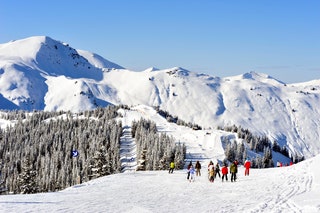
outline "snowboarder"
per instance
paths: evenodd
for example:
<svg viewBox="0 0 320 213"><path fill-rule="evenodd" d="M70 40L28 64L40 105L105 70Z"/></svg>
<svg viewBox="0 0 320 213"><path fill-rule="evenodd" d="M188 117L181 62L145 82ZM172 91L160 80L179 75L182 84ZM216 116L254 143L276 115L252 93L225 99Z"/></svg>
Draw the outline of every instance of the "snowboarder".
<svg viewBox="0 0 320 213"><path fill-rule="evenodd" d="M173 173L173 171L175 167L175 164L172 160L170 163L169 173Z"/></svg>
<svg viewBox="0 0 320 213"><path fill-rule="evenodd" d="M247 176L248 175L249 177L249 170L251 166L251 163L248 158L245 162L244 166L245 168L245 176Z"/></svg>
<svg viewBox="0 0 320 213"><path fill-rule="evenodd" d="M201 165L199 161L197 161L195 165L196 172L196 176L201 176L201 171L200 173L201 167Z"/></svg>
<svg viewBox="0 0 320 213"><path fill-rule="evenodd" d="M215 169L215 179L217 174L219 175L219 178L221 178L220 171L219 163L217 162Z"/></svg>
<svg viewBox="0 0 320 213"><path fill-rule="evenodd" d="M227 164L224 164L224 165L221 170L222 174L222 181L224 181L224 176L227 182L228 180L228 169Z"/></svg>

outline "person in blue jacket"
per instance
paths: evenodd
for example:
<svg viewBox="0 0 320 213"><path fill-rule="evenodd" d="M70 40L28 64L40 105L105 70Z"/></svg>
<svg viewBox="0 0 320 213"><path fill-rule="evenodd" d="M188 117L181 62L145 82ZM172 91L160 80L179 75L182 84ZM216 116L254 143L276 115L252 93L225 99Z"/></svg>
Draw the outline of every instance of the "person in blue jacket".
<svg viewBox="0 0 320 213"><path fill-rule="evenodd" d="M195 180L195 174L196 172L193 166L194 165L191 165L189 170L190 176L189 181L192 182L190 181L194 182Z"/></svg>

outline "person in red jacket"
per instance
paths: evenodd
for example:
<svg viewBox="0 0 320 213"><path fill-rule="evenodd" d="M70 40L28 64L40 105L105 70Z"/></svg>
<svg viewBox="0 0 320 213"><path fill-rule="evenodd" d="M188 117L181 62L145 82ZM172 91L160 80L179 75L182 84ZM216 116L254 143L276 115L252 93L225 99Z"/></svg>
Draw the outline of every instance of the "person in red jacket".
<svg viewBox="0 0 320 213"><path fill-rule="evenodd" d="M227 164L224 164L224 165L221 170L222 174L222 181L224 181L224 176L226 179L227 182L228 180L228 174L227 176L228 172L228 168Z"/></svg>
<svg viewBox="0 0 320 213"><path fill-rule="evenodd" d="M249 170L251 166L251 162L247 159L245 162L244 166L245 168L245 176L247 176L248 175L249 177Z"/></svg>

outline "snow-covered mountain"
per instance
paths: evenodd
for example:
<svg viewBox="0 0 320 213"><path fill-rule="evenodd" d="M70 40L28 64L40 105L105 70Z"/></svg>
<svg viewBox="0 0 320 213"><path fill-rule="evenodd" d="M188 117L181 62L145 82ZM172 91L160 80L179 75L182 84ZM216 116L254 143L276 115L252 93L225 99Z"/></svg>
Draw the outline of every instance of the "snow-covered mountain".
<svg viewBox="0 0 320 213"><path fill-rule="evenodd" d="M70 110L75 112L113 104L158 106L162 109L188 122L196 123L204 128L217 128L217 126L228 126L235 125L247 128L255 134L267 135L271 139L277 140L280 146L287 145L290 151L294 150L307 158L320 153L320 145L318 141L320 137L320 80L296 84L286 84L265 74L250 72L242 75L223 78L215 77L186 70L178 67L162 70L152 68L139 72L131 71L107 60L96 54L72 48L68 44L54 40L44 35L10 42L0 45L0 109L49 110L47 111Z"/></svg>

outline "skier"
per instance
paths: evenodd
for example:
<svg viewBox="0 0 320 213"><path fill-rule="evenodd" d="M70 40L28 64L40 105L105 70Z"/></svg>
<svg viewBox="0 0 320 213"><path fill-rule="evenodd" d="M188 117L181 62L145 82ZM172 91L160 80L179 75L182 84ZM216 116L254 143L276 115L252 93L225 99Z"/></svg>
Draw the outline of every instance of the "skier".
<svg viewBox="0 0 320 213"><path fill-rule="evenodd" d="M194 165L191 165L189 171L190 177L189 181L192 182L190 181L194 182L195 180L195 170L193 166Z"/></svg>
<svg viewBox="0 0 320 213"><path fill-rule="evenodd" d="M228 180L228 169L227 164L224 164L224 165L221 170L222 174L222 181L224 181L224 176L227 182Z"/></svg>
<svg viewBox="0 0 320 213"><path fill-rule="evenodd" d="M236 181L237 166L237 161L235 160L232 164L231 162L230 168L231 178L231 182Z"/></svg>
<svg viewBox="0 0 320 213"><path fill-rule="evenodd" d="M192 165L193 167L192 162L191 160L187 168L188 171L187 176L188 181L190 177L190 169Z"/></svg>
<svg viewBox="0 0 320 213"><path fill-rule="evenodd" d="M215 169L215 179L217 174L219 175L219 178L221 178L220 171L219 163L217 162Z"/></svg>
<svg viewBox="0 0 320 213"><path fill-rule="evenodd" d="M173 171L175 167L175 164L172 160L170 163L169 173L173 173Z"/></svg>
<svg viewBox="0 0 320 213"><path fill-rule="evenodd" d="M245 176L247 176L248 175L249 177L249 170L251 166L251 163L248 158L245 162L244 166L245 168Z"/></svg>
<svg viewBox="0 0 320 213"><path fill-rule="evenodd" d="M209 181L212 182L214 182L214 172L215 174L214 170L215 171L213 162L211 160L208 166Z"/></svg>
<svg viewBox="0 0 320 213"><path fill-rule="evenodd" d="M199 161L197 161L195 165L196 172L196 176L201 176L201 171L200 173L201 167L201 165Z"/></svg>

